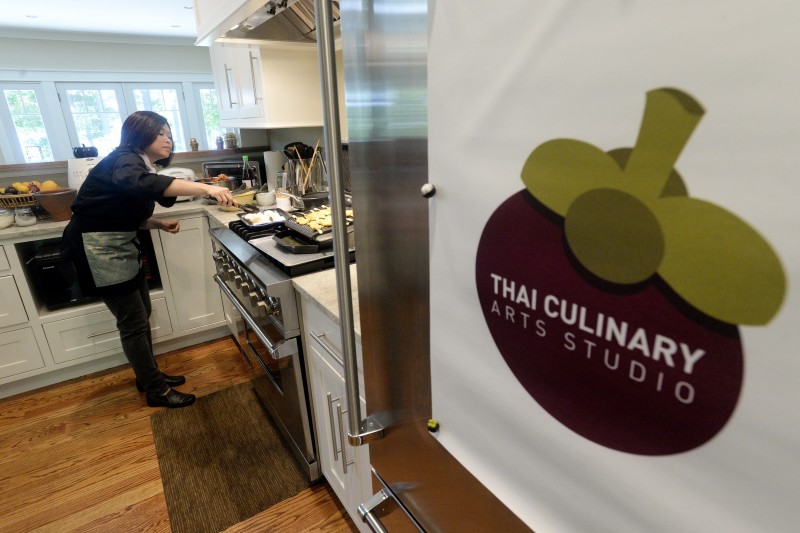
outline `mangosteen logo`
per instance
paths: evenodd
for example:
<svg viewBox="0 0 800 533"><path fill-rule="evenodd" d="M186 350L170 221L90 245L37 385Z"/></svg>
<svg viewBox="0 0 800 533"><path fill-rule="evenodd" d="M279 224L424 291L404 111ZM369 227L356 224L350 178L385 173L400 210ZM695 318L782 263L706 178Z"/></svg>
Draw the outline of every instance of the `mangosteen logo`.
<svg viewBox="0 0 800 533"><path fill-rule="evenodd" d="M689 196L683 178L672 168L704 111L691 96L674 88L649 91L636 146L606 151L574 139L554 139L534 148L520 172L525 188L504 201L490 217L480 238L476 263L476 281L481 307L495 343L516 378L545 410L572 431L596 443L619 451L644 455L665 455L689 451L709 441L724 427L735 409L743 383L744 355L737 325L766 325L780 309L787 285L779 258L767 242L742 219L715 204Z"/></svg>

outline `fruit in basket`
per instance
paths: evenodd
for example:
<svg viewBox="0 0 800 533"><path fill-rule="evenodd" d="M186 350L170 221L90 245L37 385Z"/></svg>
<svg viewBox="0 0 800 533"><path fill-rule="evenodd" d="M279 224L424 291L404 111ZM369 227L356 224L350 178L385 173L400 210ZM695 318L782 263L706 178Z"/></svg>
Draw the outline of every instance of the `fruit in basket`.
<svg viewBox="0 0 800 533"><path fill-rule="evenodd" d="M19 194L19 192L13 185L11 186L5 187L4 194L13 195Z"/></svg>
<svg viewBox="0 0 800 533"><path fill-rule="evenodd" d="M57 190L60 188L58 184L52 180L47 180L40 185L40 190L43 191L52 191Z"/></svg>
<svg viewBox="0 0 800 533"><path fill-rule="evenodd" d="M26 194L30 192L30 190L29 185L25 182L16 182L11 185L21 194Z"/></svg>

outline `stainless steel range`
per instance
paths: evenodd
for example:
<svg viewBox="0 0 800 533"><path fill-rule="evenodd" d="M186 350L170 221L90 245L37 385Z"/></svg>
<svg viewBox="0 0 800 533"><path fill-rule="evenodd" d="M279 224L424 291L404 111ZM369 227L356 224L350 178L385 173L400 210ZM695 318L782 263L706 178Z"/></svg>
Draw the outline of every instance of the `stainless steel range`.
<svg viewBox="0 0 800 533"><path fill-rule="evenodd" d="M214 277L222 292L239 312L242 318L236 339L242 352L248 360L256 360L264 371L267 378L256 383L256 392L289 444L296 457L312 481L319 479L321 474L316 452L315 437L311 418L301 331L300 304L292 283L292 277L333 267L333 254L330 249L314 253L295 254L282 250L272 236L279 232L277 228L262 229L249 227L239 221L231 223L229 228L215 228L210 230L217 273ZM350 258L354 260L354 248Z"/></svg>

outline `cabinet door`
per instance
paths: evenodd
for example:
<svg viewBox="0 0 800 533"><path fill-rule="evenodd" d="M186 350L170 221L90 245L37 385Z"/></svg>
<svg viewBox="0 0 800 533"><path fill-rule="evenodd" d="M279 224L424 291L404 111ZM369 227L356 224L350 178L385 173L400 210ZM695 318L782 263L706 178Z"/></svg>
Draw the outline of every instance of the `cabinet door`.
<svg viewBox="0 0 800 533"><path fill-rule="evenodd" d="M258 46L250 46L234 49L236 57L236 71L238 75L238 83L240 99L239 110L239 118L246 119L262 117L264 113L264 102L262 88L261 58Z"/></svg>
<svg viewBox="0 0 800 533"><path fill-rule="evenodd" d="M27 322L28 318L15 281L13 276L2 276L0 279L0 327L3 327Z"/></svg>
<svg viewBox="0 0 800 533"><path fill-rule="evenodd" d="M345 409L344 379L342 370L330 364L321 352L322 348L311 339L307 344L310 360L310 376L313 401L314 416L317 429L321 469L324 475L339 498L349 510L350 497L348 475L353 464L344 466L349 459L343 456L343 450L347 450L346 437L346 413L342 413L342 423L345 427L340 426L339 412Z"/></svg>
<svg viewBox="0 0 800 533"><path fill-rule="evenodd" d="M0 333L0 379L16 375L28 371L44 367L44 363L31 327L18 330Z"/></svg>
<svg viewBox="0 0 800 533"><path fill-rule="evenodd" d="M10 268L9 262L6 256L5 251L3 246L0 246L0 271L3 271L11 269Z"/></svg>
<svg viewBox="0 0 800 533"><path fill-rule="evenodd" d="M166 264L167 273L177 313L178 331L183 332L222 322L224 318L220 291L213 279L216 270L211 256L212 251L206 218L202 216L180 219L181 230L175 234L162 232L160 236Z"/></svg>
<svg viewBox="0 0 800 533"><path fill-rule="evenodd" d="M343 367L313 338L309 337L307 345L311 391L321 470L336 494L360 529L365 532L370 530L358 515L358 506L372 494L368 446L352 447L347 440L349 417L346 405ZM362 413L366 413L366 402L361 398Z"/></svg>
<svg viewBox="0 0 800 533"><path fill-rule="evenodd" d="M221 44L215 44L210 47L210 53L213 75L219 99L220 111L220 120L238 119L240 102L239 89L237 74L236 57L232 49Z"/></svg>
<svg viewBox="0 0 800 533"><path fill-rule="evenodd" d="M87 358L93 359L110 355L121 352L121 343L114 316L108 309L67 319L50 322L43 325L44 332L51 350L54 361L58 364L81 360ZM152 301L152 313L150 319L151 330L153 339L170 334L172 331L165 299L161 298Z"/></svg>

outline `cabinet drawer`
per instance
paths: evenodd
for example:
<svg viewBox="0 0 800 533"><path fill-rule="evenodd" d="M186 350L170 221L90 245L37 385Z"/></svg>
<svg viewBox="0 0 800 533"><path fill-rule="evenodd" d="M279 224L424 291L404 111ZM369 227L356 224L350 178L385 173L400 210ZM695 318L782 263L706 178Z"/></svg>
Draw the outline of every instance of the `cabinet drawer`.
<svg viewBox="0 0 800 533"><path fill-rule="evenodd" d="M28 321L28 317L23 304L15 281L13 276L2 276L0 279L0 327L4 327L24 323Z"/></svg>
<svg viewBox="0 0 800 533"><path fill-rule="evenodd" d="M335 353L331 354L324 350L325 353L340 365L343 365L343 342L339 323L317 307L314 303L305 298L303 300L303 318L306 330L309 337L321 337L324 344ZM360 383L363 389L363 365L361 345L356 337L356 355L360 378Z"/></svg>
<svg viewBox="0 0 800 533"><path fill-rule="evenodd" d="M121 343L114 316L107 310L68 319L47 323L43 327L52 352L54 361L58 364L88 358L109 355L121 352ZM165 299L160 298L152 301L152 313L150 319L152 335L153 339L173 333Z"/></svg>
<svg viewBox="0 0 800 533"><path fill-rule="evenodd" d="M35 337L31 328L25 328L18 330L0 333L0 378L5 378L44 367L44 363Z"/></svg>
<svg viewBox="0 0 800 533"><path fill-rule="evenodd" d="M11 269L10 268L10 264L9 263L3 246L0 246L0 272Z"/></svg>

